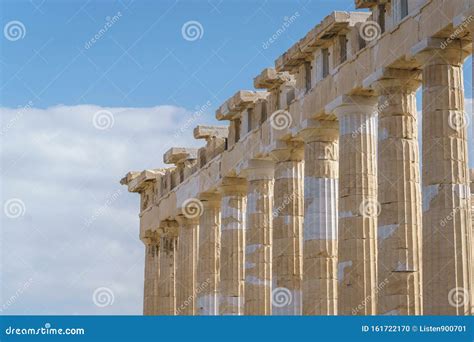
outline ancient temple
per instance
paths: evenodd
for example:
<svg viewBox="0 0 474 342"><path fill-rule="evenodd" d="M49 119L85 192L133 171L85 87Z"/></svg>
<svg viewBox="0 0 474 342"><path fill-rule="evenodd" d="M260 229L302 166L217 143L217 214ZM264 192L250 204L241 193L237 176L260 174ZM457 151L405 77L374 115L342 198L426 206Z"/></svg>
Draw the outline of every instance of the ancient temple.
<svg viewBox="0 0 474 342"><path fill-rule="evenodd" d="M469 170L467 131L469 122L464 106L463 62L472 54L474 23L474 0L355 0L356 7L371 10L356 12L333 12L254 79L255 90L239 90L217 109L216 119L229 122L227 126L197 126L194 131L195 139L205 139L206 145L199 149L176 147L164 153L164 162L171 167L128 173L121 181L130 191L140 193L140 238L145 246L144 315L471 315L473 311L474 269L473 217L474 213L474 170ZM416 91L422 87L422 135L418 134Z"/></svg>

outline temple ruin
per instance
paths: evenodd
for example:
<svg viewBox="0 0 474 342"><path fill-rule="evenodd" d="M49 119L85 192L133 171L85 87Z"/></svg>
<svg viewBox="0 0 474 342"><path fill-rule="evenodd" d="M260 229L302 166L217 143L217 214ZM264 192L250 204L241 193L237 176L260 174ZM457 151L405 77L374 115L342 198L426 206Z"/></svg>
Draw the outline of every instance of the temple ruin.
<svg viewBox="0 0 474 342"><path fill-rule="evenodd" d="M254 80L256 90L239 90L217 109L216 119L228 122L228 126L197 126L193 137L206 140L203 148L173 147L164 154L164 162L171 167L128 173L121 181L129 190L140 194L140 238L145 246L144 315L471 315L474 311L473 225L474 209L474 170L469 170L467 132L469 121L464 108L463 62L472 54L474 23L474 0L355 0L356 8L370 10L357 12L333 12L275 61L274 67L263 70ZM418 134L416 91L422 87L422 134Z"/></svg>

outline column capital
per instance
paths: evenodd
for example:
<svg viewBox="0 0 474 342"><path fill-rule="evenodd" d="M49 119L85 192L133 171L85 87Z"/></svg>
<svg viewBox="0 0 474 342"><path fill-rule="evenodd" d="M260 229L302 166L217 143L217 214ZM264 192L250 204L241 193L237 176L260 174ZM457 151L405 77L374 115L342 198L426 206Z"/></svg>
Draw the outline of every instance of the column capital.
<svg viewBox="0 0 474 342"><path fill-rule="evenodd" d="M188 227L193 228L193 227L198 225L199 223L199 216L193 217L195 216L178 215L176 218L177 221L180 227Z"/></svg>
<svg viewBox="0 0 474 342"><path fill-rule="evenodd" d="M221 195L219 192L208 192L204 193L201 193L199 196L200 201L201 201L204 208L215 208L220 207Z"/></svg>
<svg viewBox="0 0 474 342"><path fill-rule="evenodd" d="M298 137L304 140L305 143L309 143L317 141L328 142L336 140L339 136L339 128L338 121L334 120L326 120L306 119L302 124L302 129L298 133Z"/></svg>
<svg viewBox="0 0 474 342"><path fill-rule="evenodd" d="M144 235L141 239L144 244L148 246L155 245L159 245L160 241L160 235L158 231L155 231L147 230Z"/></svg>
<svg viewBox="0 0 474 342"><path fill-rule="evenodd" d="M470 55L469 46L473 42L459 39L452 39L448 37L447 39L437 38L426 38L422 40L414 46L412 47L408 57L414 57L422 66L426 65L441 64L447 64L461 66L466 58Z"/></svg>
<svg viewBox="0 0 474 342"><path fill-rule="evenodd" d="M385 68L381 68L377 70L363 81L363 88L372 88L379 94L391 94L389 93L404 91L413 92L417 90L421 83L421 70L417 69L413 70L405 69Z"/></svg>
<svg viewBox="0 0 474 342"><path fill-rule="evenodd" d="M219 188L220 193L224 196L229 195L233 195L235 194L243 196L246 194L247 190L247 183L245 178L235 177L224 177L221 181Z"/></svg>
<svg viewBox="0 0 474 342"><path fill-rule="evenodd" d="M274 161L268 160L252 159L246 162L242 169L242 174L246 177L248 181L259 180L265 180L265 179L269 180L274 178L274 169L275 165Z"/></svg>
<svg viewBox="0 0 474 342"><path fill-rule="evenodd" d="M288 141L286 142L279 142L270 153L271 157L278 163L280 162L295 161L300 161L304 160L304 143L297 141Z"/></svg>
<svg viewBox="0 0 474 342"><path fill-rule="evenodd" d="M175 220L164 220L166 221L161 221L159 225L161 233L162 236L171 237L177 237L178 235L178 231L179 225L177 221Z"/></svg>
<svg viewBox="0 0 474 342"><path fill-rule="evenodd" d="M329 113L333 113L337 116L348 114L365 113L375 113L378 102L378 97L374 96L342 95L337 98L328 104L325 108L325 112Z"/></svg>

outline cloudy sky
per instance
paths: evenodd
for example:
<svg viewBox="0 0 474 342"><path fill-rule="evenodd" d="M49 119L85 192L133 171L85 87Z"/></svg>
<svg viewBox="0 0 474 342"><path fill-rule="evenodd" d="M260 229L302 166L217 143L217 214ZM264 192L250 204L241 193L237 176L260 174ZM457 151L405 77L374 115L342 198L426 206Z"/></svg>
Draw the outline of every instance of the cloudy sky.
<svg viewBox="0 0 474 342"><path fill-rule="evenodd" d="M238 89L252 89L252 79L332 10L353 10L353 0L322 1L246 1L201 1L163 1L159 3L130 1L75 1L62 4L56 1L24 1L2 0L0 4L2 35L0 42L0 91L1 201L2 205L0 245L0 314L142 314L144 248L138 237L138 196L127 192L118 182L125 172L163 166L162 155L171 145L198 146L203 144L192 139L192 128L198 124L215 123L214 110ZM267 44L269 38L296 12L298 17L274 43ZM94 291L111 289L103 295L113 297L112 305L103 306L93 301ZM196 21L202 26L197 37L182 30L185 23ZM471 60L465 66L467 95L471 96Z"/></svg>

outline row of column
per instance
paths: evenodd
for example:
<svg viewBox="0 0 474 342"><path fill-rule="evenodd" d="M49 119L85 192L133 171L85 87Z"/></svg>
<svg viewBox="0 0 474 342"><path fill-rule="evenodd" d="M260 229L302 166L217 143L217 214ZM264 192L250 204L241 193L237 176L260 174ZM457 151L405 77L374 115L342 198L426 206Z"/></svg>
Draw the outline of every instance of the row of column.
<svg viewBox="0 0 474 342"><path fill-rule="evenodd" d="M462 65L465 57L461 46L453 45L441 50L423 49L418 56L422 72L389 69L379 74L371 84L376 96L341 97L327 108L338 120L309 120L295 142L272 152L272 161L251 161L241 178L224 178L219 192L202 196L203 214L195 219L179 218L179 238L161 237L158 300L166 304L155 312L172 313L172 300L161 299L161 288L171 298L174 294L168 286L174 276L173 267L177 261L175 314L267 315L274 314L296 315L447 314L471 314L473 301L472 234L466 128L452 119L464 116ZM422 185L420 179L417 114L415 93L421 82L423 91ZM147 254L147 271L156 262ZM163 238L169 243L165 253ZM459 295L469 297L459 302ZM174 260L177 242L178 258Z"/></svg>

